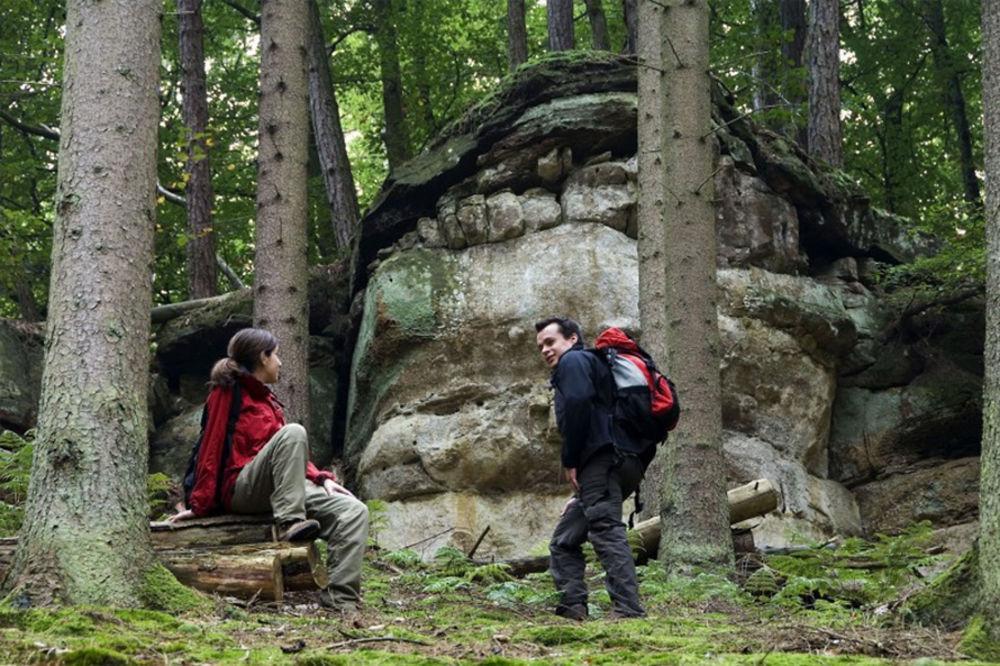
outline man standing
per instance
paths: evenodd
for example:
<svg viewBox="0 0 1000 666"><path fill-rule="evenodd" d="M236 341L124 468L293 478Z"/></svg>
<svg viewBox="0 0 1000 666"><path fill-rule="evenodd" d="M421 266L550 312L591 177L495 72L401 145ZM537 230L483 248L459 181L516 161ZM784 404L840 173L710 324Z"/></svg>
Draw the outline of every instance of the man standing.
<svg viewBox="0 0 1000 666"><path fill-rule="evenodd" d="M608 618L642 617L646 614L639 601L635 567L621 518L623 499L635 491L646 467L638 456L620 453L615 440L626 435L613 425L613 396L609 369L598 356L584 350L582 333L578 323L570 319L552 317L535 323L537 346L544 360L552 371L551 384L555 391L555 406L558 426L563 440L561 456L566 478L575 491L555 529L550 545L550 569L561 598L556 614L581 621L588 615L588 590L584 581L585 561L581 546L589 539L606 573L605 584L613 604ZM631 450L636 447L624 446L622 450Z"/></svg>

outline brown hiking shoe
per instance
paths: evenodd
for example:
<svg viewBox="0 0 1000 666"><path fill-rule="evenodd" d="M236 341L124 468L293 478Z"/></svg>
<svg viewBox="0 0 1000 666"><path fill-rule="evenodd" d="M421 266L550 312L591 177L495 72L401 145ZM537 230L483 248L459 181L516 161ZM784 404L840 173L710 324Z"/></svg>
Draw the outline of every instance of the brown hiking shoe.
<svg viewBox="0 0 1000 666"><path fill-rule="evenodd" d="M277 541L290 542L311 541L317 536L320 530L320 525L318 521L314 519L308 519L297 521L290 521L273 528L274 538Z"/></svg>

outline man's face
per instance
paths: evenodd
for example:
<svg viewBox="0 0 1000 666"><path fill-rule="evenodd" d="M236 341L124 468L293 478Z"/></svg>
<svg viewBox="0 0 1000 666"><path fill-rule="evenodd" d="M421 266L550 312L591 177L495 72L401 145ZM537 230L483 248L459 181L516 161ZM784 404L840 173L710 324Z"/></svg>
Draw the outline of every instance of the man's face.
<svg viewBox="0 0 1000 666"><path fill-rule="evenodd" d="M570 349L578 342L577 334L571 334L568 338L563 336L558 323L553 322L537 333L536 339L539 351L549 368L554 368L563 354Z"/></svg>

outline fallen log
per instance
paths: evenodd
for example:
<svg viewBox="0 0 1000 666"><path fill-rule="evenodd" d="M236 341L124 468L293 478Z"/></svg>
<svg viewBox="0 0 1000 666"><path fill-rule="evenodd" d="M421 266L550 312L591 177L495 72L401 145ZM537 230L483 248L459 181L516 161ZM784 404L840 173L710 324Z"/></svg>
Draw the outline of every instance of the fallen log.
<svg viewBox="0 0 1000 666"><path fill-rule="evenodd" d="M154 550L177 549L224 546L259 543L272 541L271 529L272 521L270 514L252 515L242 515L228 514L180 521L175 523L165 521L149 523Z"/></svg>
<svg viewBox="0 0 1000 666"><path fill-rule="evenodd" d="M263 545L245 545L189 550L165 550L157 552L157 556L181 583L206 592L281 602L286 591L323 589L328 583L328 578L314 543L302 544L270 543Z"/></svg>
<svg viewBox="0 0 1000 666"><path fill-rule="evenodd" d="M766 479L760 479L728 491L727 496L729 504L731 524L736 524L753 517L765 514L777 508L780 496L770 481ZM655 517L637 524L631 533L630 542L638 546L637 560L641 563L657 552L660 538L660 517ZM509 571L513 576L518 577L547 570L549 562L548 556L508 559L500 562L509 566ZM753 551L752 533L748 530L733 528L734 550L741 553ZM488 564L488 561L477 561L477 564Z"/></svg>

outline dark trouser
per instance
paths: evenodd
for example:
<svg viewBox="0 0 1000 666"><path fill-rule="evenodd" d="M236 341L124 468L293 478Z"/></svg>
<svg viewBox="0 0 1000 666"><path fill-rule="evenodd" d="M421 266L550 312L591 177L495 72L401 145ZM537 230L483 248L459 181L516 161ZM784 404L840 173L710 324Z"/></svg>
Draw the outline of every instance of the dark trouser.
<svg viewBox="0 0 1000 666"><path fill-rule="evenodd" d="M643 475L643 464L635 456L622 456L610 450L594 455L577 472L579 490L576 500L569 505L556 527L550 545L550 570L561 596L561 606L568 607L587 604L587 587L584 581L585 561L581 547L586 540L590 541L606 573L605 584L616 612L626 616L644 615L645 611L639 601L634 561L627 542L625 526L621 519L623 499L633 493Z"/></svg>

